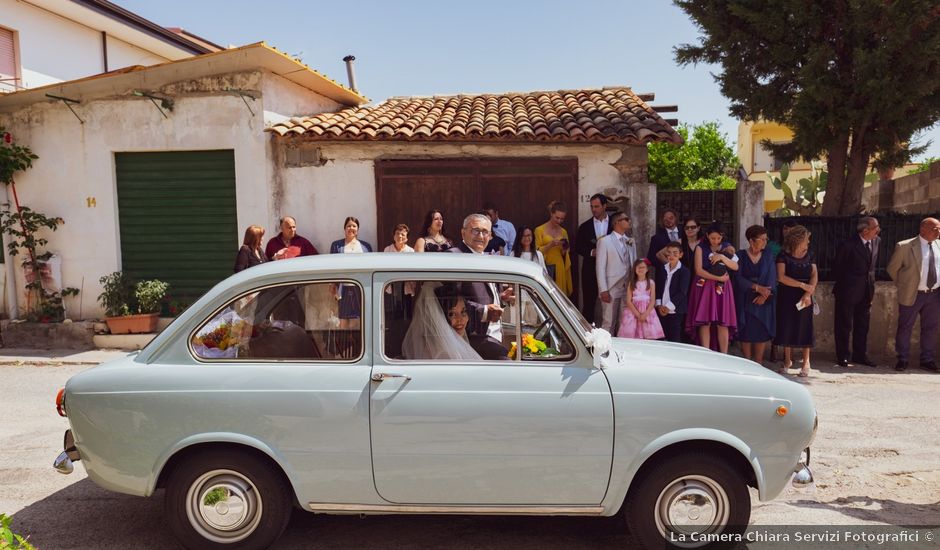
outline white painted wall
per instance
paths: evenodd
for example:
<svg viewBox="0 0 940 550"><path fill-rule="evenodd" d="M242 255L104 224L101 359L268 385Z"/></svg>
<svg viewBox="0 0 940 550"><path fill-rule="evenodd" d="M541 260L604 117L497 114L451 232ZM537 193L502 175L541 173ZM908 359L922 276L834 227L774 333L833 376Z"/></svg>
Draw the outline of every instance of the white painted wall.
<svg viewBox="0 0 940 550"><path fill-rule="evenodd" d="M109 35L107 39L108 57L108 70L111 71L126 67L135 65L148 66L164 63L171 60L154 53L113 36Z"/></svg>
<svg viewBox="0 0 940 550"><path fill-rule="evenodd" d="M299 233L309 239L321 251L328 251L331 242L342 237L342 221L348 216L356 216L362 223L360 237L381 249L388 244L388 236L378 236L374 161L378 158L397 158L524 157L578 157L578 220L583 221L590 217L589 198L593 193L624 189L620 172L610 164L621 158L620 148L602 145L569 146L553 145L502 145L339 143L324 142L321 146L322 156L328 161L322 167L278 168L273 178L282 182L283 212L296 217Z"/></svg>
<svg viewBox="0 0 940 550"><path fill-rule="evenodd" d="M63 256L63 284L83 289L80 298L70 299L69 308L76 316L86 318L99 316L101 312L96 303L96 298L101 289L97 278L120 268L120 252L114 157L114 152L226 149L235 150L237 206L237 219L265 219L268 206L262 116L251 117L238 96L222 95L178 99L173 113L166 120L145 98L90 101L80 107L86 123L82 126L68 110L58 105L44 103L18 113L4 124L11 128L19 143L27 144L39 157L33 168L16 176L20 203L48 215L64 217L66 223L53 233L47 231L49 242L46 249ZM19 268L17 274L21 312L24 283ZM239 242L232 242L233 259ZM87 199L94 199L95 205L90 207Z"/></svg>
<svg viewBox="0 0 940 550"><path fill-rule="evenodd" d="M295 116L309 116L319 113L336 111L347 107L335 101L315 93L287 79L266 71L262 84L264 120L267 127Z"/></svg>
<svg viewBox="0 0 940 550"><path fill-rule="evenodd" d="M79 297L69 299L66 305L72 318L94 318L103 314L95 301L101 290L98 278L121 268L114 152L131 152L230 149L235 150L238 238L231 243L233 261L246 226L255 224L273 229L280 212L273 207L269 135L263 131L265 113L315 114L319 110L338 107L337 103L261 70L166 85L160 90L175 98L175 107L166 120L148 99L128 95L85 101L75 108L86 123L82 125L62 103L43 102L0 117L0 124L10 130L19 144L28 145L39 157L32 168L15 176L20 203L49 216L64 217L65 225L43 235L50 241L45 249L63 256L63 285L83 289ZM239 96L223 91L226 87L254 91L266 90L272 95L250 102L255 113L253 117ZM21 268L16 274L20 311L24 311L24 283ZM306 218L300 203L296 203L298 220ZM274 82L268 86L266 80L273 77Z"/></svg>
<svg viewBox="0 0 940 550"><path fill-rule="evenodd" d="M107 29L93 28L19 0L0 0L0 24L17 32L22 82L21 87L33 88L62 81L80 78L104 72L101 31ZM131 65L151 65L165 62L169 59L111 36L108 41L108 69L113 70ZM10 90L9 86L0 83L0 90Z"/></svg>

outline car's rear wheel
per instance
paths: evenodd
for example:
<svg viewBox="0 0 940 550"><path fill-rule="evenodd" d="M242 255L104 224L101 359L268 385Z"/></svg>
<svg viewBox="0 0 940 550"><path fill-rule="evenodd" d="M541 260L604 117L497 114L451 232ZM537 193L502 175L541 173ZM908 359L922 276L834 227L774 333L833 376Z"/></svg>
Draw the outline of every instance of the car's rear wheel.
<svg viewBox="0 0 940 550"><path fill-rule="evenodd" d="M167 483L165 506L170 529L186 547L192 549L261 549L270 547L285 529L291 513L291 492L282 476L263 458L247 453L234 453L230 451L206 451L189 457L175 467Z"/></svg>
<svg viewBox="0 0 940 550"><path fill-rule="evenodd" d="M731 535L729 547L734 546L734 536L745 532L750 516L750 495L743 477L723 460L712 455L680 455L666 460L650 469L630 492L626 505L626 518L630 532L647 548L678 548L721 547L720 534Z"/></svg>

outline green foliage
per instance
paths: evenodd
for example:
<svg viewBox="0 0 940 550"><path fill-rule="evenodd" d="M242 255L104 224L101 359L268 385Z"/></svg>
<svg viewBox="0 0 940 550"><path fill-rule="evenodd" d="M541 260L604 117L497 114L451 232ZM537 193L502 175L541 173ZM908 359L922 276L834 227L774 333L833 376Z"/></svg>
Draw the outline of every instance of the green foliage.
<svg viewBox="0 0 940 550"><path fill-rule="evenodd" d="M792 142L771 147L774 156L785 161L826 157L829 180L823 213L827 215L855 214L860 208L863 182L870 163L881 169L900 165L920 148L911 146L916 134L940 120L940 21L935 0L907 0L899 3L880 0L837 0L826 2L807 2L803 0L724 0L673 0L696 23L702 34L698 44L683 44L674 50L679 64L702 63L719 65L715 76L723 95L730 99L730 114L744 120L766 120L781 123L795 132Z"/></svg>
<svg viewBox="0 0 940 550"><path fill-rule="evenodd" d="M30 297L26 320L36 322L61 322L65 316L63 298L77 295L79 290L71 287L65 288L60 292L47 289L43 285L41 274L43 266L52 256L51 252L39 252L49 241L40 235L44 229L57 230L65 221L60 217L49 217L24 205L14 212L8 203L0 209L0 231L10 236L8 251L11 256L17 256L21 250L25 250L26 254L22 264L33 276L32 281L25 285ZM32 167L32 161L38 158L27 147L15 145L11 136L0 128L0 180L7 184L13 183L13 173Z"/></svg>
<svg viewBox="0 0 940 550"><path fill-rule="evenodd" d="M789 174L789 164L784 164L781 168L779 177L773 177L771 182L774 187L784 193L784 206L774 212L774 216L807 216L820 214L822 205L818 196L826 191L828 184L828 174L814 161L812 165L811 177L801 178L797 183L794 190L787 181Z"/></svg>
<svg viewBox="0 0 940 550"><path fill-rule="evenodd" d="M167 311L169 315L174 317L178 316L192 304L192 300L188 299L178 299L168 295L164 298L167 305Z"/></svg>
<svg viewBox="0 0 940 550"><path fill-rule="evenodd" d="M135 292L135 297L138 302L138 313L156 313L160 311L162 301L169 286L168 283L155 279L137 282Z"/></svg>
<svg viewBox="0 0 940 550"><path fill-rule="evenodd" d="M116 317L130 314L130 308L132 295L133 283L130 277L119 270L108 275L101 277L99 281L103 288L102 292L98 295L98 302L105 310L106 317Z"/></svg>
<svg viewBox="0 0 940 550"><path fill-rule="evenodd" d="M218 487L205 494L202 505L207 506L212 506L229 498L230 494L230 490L223 487Z"/></svg>
<svg viewBox="0 0 940 550"><path fill-rule="evenodd" d="M169 284L155 279L137 282L131 277L121 271L117 271L98 279L103 289L98 298L98 302L105 310L106 317L115 317L143 313L155 313L159 312Z"/></svg>
<svg viewBox="0 0 940 550"><path fill-rule="evenodd" d="M720 132L717 122L707 122L697 126L681 125L677 130L685 142L680 145L665 143L649 143L648 148L648 161L649 179L661 189L734 189L737 183L729 174L738 166L739 162L725 135Z"/></svg>
<svg viewBox="0 0 940 550"><path fill-rule="evenodd" d="M12 237L7 245L10 256L16 256L22 248L35 255L37 249L46 245L48 240L38 235L41 229L50 229L55 232L60 225L64 224L64 220L60 217L48 217L41 213L32 211L28 206L21 206L19 214L10 209L10 204L5 204L0 211L0 230ZM36 260L47 260L52 254L47 252L35 256Z"/></svg>
<svg viewBox="0 0 940 550"><path fill-rule="evenodd" d="M13 136L2 127L0 127L0 183L9 184L13 182L13 174L19 171L26 170L32 166L32 161L38 158L28 147L16 145L14 141Z"/></svg>
<svg viewBox="0 0 940 550"><path fill-rule="evenodd" d="M12 519L4 514L0 514L0 550L35 550L35 547L28 542L27 538L13 532L11 527Z"/></svg>
<svg viewBox="0 0 940 550"><path fill-rule="evenodd" d="M936 157L928 157L915 168L909 171L908 174L913 174L925 172L929 170L932 163L940 161L940 158Z"/></svg>

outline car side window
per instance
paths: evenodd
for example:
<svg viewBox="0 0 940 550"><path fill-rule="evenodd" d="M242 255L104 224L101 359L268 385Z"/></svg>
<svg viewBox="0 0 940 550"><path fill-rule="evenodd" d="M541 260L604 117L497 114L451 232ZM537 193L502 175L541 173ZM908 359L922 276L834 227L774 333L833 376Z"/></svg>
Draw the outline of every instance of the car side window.
<svg viewBox="0 0 940 550"><path fill-rule="evenodd" d="M420 281L396 281L386 284L383 290L383 345L386 358L402 360L470 361L520 359L515 349L521 343L521 361L567 361L575 356L575 347L545 304L532 289L519 285L483 280L441 281L424 280ZM487 304L500 304L501 313L487 314Z"/></svg>
<svg viewBox="0 0 940 550"><path fill-rule="evenodd" d="M360 320L362 316L362 289L357 283L336 281L275 286L262 289L246 294L232 301L206 321L194 334L191 341L193 351L197 358L205 360L221 359L230 360L321 360L344 361L357 359L362 353L362 337Z"/></svg>
<svg viewBox="0 0 940 550"><path fill-rule="evenodd" d="M531 289L523 286L519 290L518 308L513 308L512 330L516 330L515 315L519 314L518 325L521 329L522 339L521 345L522 349L521 360L526 361L566 361L574 357L574 348L570 340L548 308ZM514 340L510 348L510 357L517 358L517 345Z"/></svg>
<svg viewBox="0 0 940 550"><path fill-rule="evenodd" d="M387 284L384 289L383 342L385 356L392 359L409 360L463 361L507 360L512 336L503 331L510 307L508 301L512 286L494 282L475 280L449 281L422 280L418 281L397 281ZM488 306L502 304L499 308Z"/></svg>

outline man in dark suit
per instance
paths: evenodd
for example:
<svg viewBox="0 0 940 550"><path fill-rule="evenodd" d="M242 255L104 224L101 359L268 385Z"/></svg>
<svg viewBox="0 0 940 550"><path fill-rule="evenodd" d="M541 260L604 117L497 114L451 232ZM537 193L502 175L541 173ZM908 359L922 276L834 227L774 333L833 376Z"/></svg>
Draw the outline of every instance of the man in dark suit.
<svg viewBox="0 0 940 550"><path fill-rule="evenodd" d="M471 346L485 359L504 359L508 354L508 349L502 345L502 328L500 320L503 312L501 302L512 303L513 299L511 287L501 293L495 284L481 281L463 282L460 287L461 294L464 298L470 318L467 327L468 338ZM452 253L465 253L482 255L492 237L492 225L488 215L472 214L465 218L461 232L462 240L457 246L448 250Z"/></svg>
<svg viewBox="0 0 940 550"><path fill-rule="evenodd" d="M587 320L592 323L597 323L596 315L598 298L598 290L596 276L596 247L598 239L610 233L613 229L606 211L606 206L609 199L604 195L599 193L591 196L590 203L592 217L579 226L576 236L575 250L578 255L582 257L581 270L582 304L582 312Z"/></svg>
<svg viewBox="0 0 940 550"><path fill-rule="evenodd" d="M835 281L833 291L835 297L834 328L836 346L837 366L847 367L852 363L876 368L876 364L867 356L867 338L869 329L871 304L874 295L875 269L881 239L878 235L881 226L875 217L861 217L857 225L857 235L850 238L839 248L834 265ZM849 354L849 336L851 332L852 338L851 358Z"/></svg>
<svg viewBox="0 0 940 550"><path fill-rule="evenodd" d="M667 341L681 342L683 329L688 305L688 293L691 282L691 273L680 261L683 254L682 245L677 242L670 242L664 246L665 254L668 260L662 269L656 271L656 308Z"/></svg>
<svg viewBox="0 0 940 550"><path fill-rule="evenodd" d="M666 208L661 215L661 225L656 232L651 238L648 250L647 258L655 268L658 273L663 268L663 262L657 257L657 253L661 250L670 242L679 242L681 237L677 226L678 218L676 211L671 208Z"/></svg>

